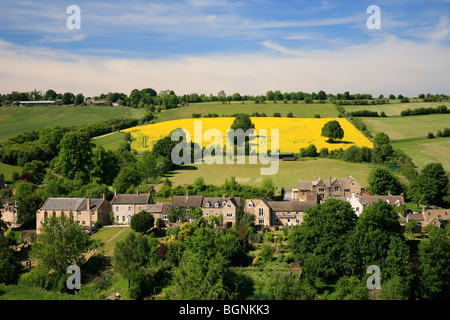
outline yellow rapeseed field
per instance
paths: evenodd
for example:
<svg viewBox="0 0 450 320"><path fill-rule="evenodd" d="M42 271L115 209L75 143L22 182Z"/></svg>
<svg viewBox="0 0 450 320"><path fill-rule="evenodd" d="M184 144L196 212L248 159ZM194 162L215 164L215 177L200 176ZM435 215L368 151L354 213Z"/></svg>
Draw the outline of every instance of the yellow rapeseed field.
<svg viewBox="0 0 450 320"><path fill-rule="evenodd" d="M252 117L251 119L255 126L257 136L260 129L267 129L269 148L271 137L271 129L279 129L279 152L291 152L298 153L301 148L306 148L309 144L314 144L318 151L325 147L331 150L340 148L345 149L353 145L372 148L373 144L345 118L292 118L270 117ZM125 129L121 132L130 132L134 140L131 147L139 151L150 150L156 141L168 135L174 130L178 128L186 130L190 133L192 139L194 139L194 122L200 120L203 134L207 129L218 129L225 137L226 129L229 129L234 119L233 117L224 117L220 118L204 118L175 120ZM325 123L332 120L338 120L344 131L343 143L335 143L331 144L327 142L327 138L321 136L321 130ZM212 143L209 141L203 141L204 147ZM227 140L223 138L224 143Z"/></svg>

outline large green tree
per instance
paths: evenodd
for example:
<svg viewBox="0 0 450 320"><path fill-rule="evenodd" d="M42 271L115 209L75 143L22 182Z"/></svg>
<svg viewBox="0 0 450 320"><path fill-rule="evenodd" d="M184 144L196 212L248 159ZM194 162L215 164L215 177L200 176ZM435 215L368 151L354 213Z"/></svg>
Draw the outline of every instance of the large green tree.
<svg viewBox="0 0 450 320"><path fill-rule="evenodd" d="M357 217L352 208L350 203L334 199L328 199L323 203L306 210L306 215L302 224L294 226L288 235L288 246L292 253L295 260L300 262L306 275L317 276L328 281L334 281L345 274L345 258L347 250L346 246L349 235L353 230L356 223Z"/></svg>
<svg viewBox="0 0 450 320"><path fill-rule="evenodd" d="M154 227L154 224L155 220L153 216L150 212L144 211L142 211L132 216L130 224L130 226L133 230L137 232L144 233Z"/></svg>
<svg viewBox="0 0 450 320"><path fill-rule="evenodd" d="M41 226L39 226L41 232L39 236L32 240L32 248L30 254L31 259L36 259L37 263L35 269L40 275L44 276L52 272L65 274L67 269L71 265L76 265L81 266L85 261L85 254L91 249L95 248L98 245L83 231L83 227L77 222L66 216L59 216L61 217L49 218L43 221Z"/></svg>
<svg viewBox="0 0 450 320"><path fill-rule="evenodd" d="M117 242L114 249L113 261L114 269L123 277L128 280L128 288L130 288L131 280L141 273L154 259L156 251L151 249L157 245L153 242L149 242L148 238L140 233L130 232L125 239Z"/></svg>
<svg viewBox="0 0 450 320"><path fill-rule="evenodd" d="M446 173L441 163L429 163L421 170L417 178L413 181L411 183L408 190L411 199L417 203L428 205L444 205L444 198L447 194L448 188L448 180L444 173Z"/></svg>
<svg viewBox="0 0 450 320"><path fill-rule="evenodd" d="M92 154L93 144L88 134L83 131L73 131L71 132L67 132L62 139L60 145L60 150L55 165L56 169L63 173L63 175L70 179L79 179L86 183L91 179L89 173L92 168Z"/></svg>
<svg viewBox="0 0 450 320"><path fill-rule="evenodd" d="M354 230L349 237L347 243L347 254L345 260L346 267L349 272L354 275L359 276L366 272L368 266L373 265L378 265L383 271L390 249L392 257L392 253L403 253L398 257L401 261L395 260L390 261L389 265L392 271L399 264L405 264L408 254L405 255L403 249L396 249L400 244L405 242L403 235L403 231L398 219L398 216L392 206L384 201L381 200L373 204L366 206L363 212L358 219Z"/></svg>
<svg viewBox="0 0 450 320"><path fill-rule="evenodd" d="M378 195L387 195L389 192L393 194L398 194L400 190L400 186L398 181L396 177L387 169L382 167L375 167L370 173L368 177L369 188L372 193Z"/></svg>
<svg viewBox="0 0 450 320"><path fill-rule="evenodd" d="M324 125L322 129L321 136L326 137L328 138L328 142L334 143L337 140L342 140L344 137L344 131L341 126L339 122L337 120L333 120L328 122Z"/></svg>

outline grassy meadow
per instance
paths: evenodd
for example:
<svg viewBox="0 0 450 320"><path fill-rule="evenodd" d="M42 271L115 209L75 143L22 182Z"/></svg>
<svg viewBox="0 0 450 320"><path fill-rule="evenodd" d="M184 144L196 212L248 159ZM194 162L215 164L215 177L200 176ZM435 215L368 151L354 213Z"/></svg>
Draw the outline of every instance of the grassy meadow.
<svg viewBox="0 0 450 320"><path fill-rule="evenodd" d="M245 103L239 102L233 102L225 104L218 102L192 103L186 106L173 109L165 110L158 114L155 122L160 122L179 119L187 119L192 118L192 113L200 114L203 116L209 114L217 114L220 116L225 116L240 113L252 114L257 112L261 114L265 113L268 117L272 116L275 112L279 112L282 117L286 117L289 112L292 112L294 117L313 118L317 113L323 118L330 118L339 116L337 110L333 104L320 104L316 103L312 104L308 104L301 102L294 104L291 102L285 103L278 101L276 104L271 101L261 104L257 104L251 101L245 101Z"/></svg>
<svg viewBox="0 0 450 320"><path fill-rule="evenodd" d="M92 106L86 107L64 106L36 106L32 107L0 107L0 141L5 141L9 138L24 132L57 125L64 126L88 125L107 120L128 118L135 119L139 119L143 117L145 112L144 109L138 109L127 107L122 107Z"/></svg>
<svg viewBox="0 0 450 320"><path fill-rule="evenodd" d="M446 127L450 128L450 114L432 114L430 115L424 115L401 117L395 117L361 118L373 135L380 132L384 132L389 136L391 140L399 140L426 137L429 132L435 134L439 130L443 131Z"/></svg>
<svg viewBox="0 0 450 320"><path fill-rule="evenodd" d="M397 100L393 100L389 104L379 105L351 105L343 106L345 110L349 112L353 111L364 110L375 111L379 113L384 112L388 116L400 116L401 111L409 109L424 108L431 108L429 107L435 108L441 105L445 105L450 108L450 105L448 101L442 102L419 102L413 101L409 103L402 103Z"/></svg>
<svg viewBox="0 0 450 320"><path fill-rule="evenodd" d="M403 150L407 154L411 157L414 164L420 169L430 162L440 162L443 166L446 171L450 173L450 161L449 157L450 145L450 136L445 138L425 139L417 139L409 141L399 142L393 143L393 147Z"/></svg>
<svg viewBox="0 0 450 320"><path fill-rule="evenodd" d="M290 188L298 187L298 179L307 180L315 180L319 176L327 180L329 176L339 178L345 177L349 174L353 176L363 187L367 187L367 178L372 168L372 165L366 164L351 163L338 160L320 159L308 159L296 161L280 161L277 174L270 176L262 176L259 170L263 167L267 168L271 165L264 165L259 162L256 164L250 164L247 158L245 164L236 165L230 164L215 164L209 165L204 163L200 164L185 165L167 176L171 182L175 185L193 184L194 179L201 176L207 184L221 185L227 180L234 176L239 183L257 186L260 185L264 177L270 177L279 191L281 187Z"/></svg>

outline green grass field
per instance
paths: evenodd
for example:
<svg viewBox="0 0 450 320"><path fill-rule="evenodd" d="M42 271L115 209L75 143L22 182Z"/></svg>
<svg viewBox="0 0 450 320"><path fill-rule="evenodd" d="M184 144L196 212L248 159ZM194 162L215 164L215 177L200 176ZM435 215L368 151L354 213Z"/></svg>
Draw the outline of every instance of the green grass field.
<svg viewBox="0 0 450 320"><path fill-rule="evenodd" d="M107 107L95 106L85 107L63 106L48 106L44 107L0 107L0 141L4 141L11 137L24 132L43 128L56 125L64 126L87 125L111 119L123 119L125 118L138 119L142 118L145 112L143 109L138 109L126 107Z"/></svg>
<svg viewBox="0 0 450 320"><path fill-rule="evenodd" d="M14 172L17 172L20 176L22 173L22 169L24 168L17 166L13 166L0 162L0 173L2 173L4 175L5 181L12 181L12 177Z"/></svg>
<svg viewBox="0 0 450 320"><path fill-rule="evenodd" d="M431 132L436 135L437 130L443 131L446 127L450 128L450 114L433 114L431 115L425 115L402 117L394 117L364 118L360 118L367 126L368 130L371 131L373 135L380 132L384 132L389 136L391 140L398 140L416 138L426 137L429 132Z"/></svg>
<svg viewBox="0 0 450 320"><path fill-rule="evenodd" d="M400 116L401 111L405 110L409 108L411 109L422 108L431 108L429 107L435 108L441 105L445 105L450 109L450 103L446 101L444 102L415 102L413 101L409 103L400 103L397 99L396 101L392 101L388 104L382 105L358 105L352 106L354 105L343 106L345 110L350 112L352 111L363 110L376 111L380 114L383 110L387 116Z"/></svg>
<svg viewBox="0 0 450 320"><path fill-rule="evenodd" d="M240 102L233 102L229 104L223 104L219 102L192 103L187 106L174 109L165 110L158 114L155 122L160 122L178 119L192 118L193 113L201 114L202 116L207 114L230 115L238 113L243 113L252 114L256 112L261 114L264 113L268 116L272 116L276 112L280 112L282 117L286 117L289 112L293 113L294 117L314 117L317 113L323 118L339 116L334 104L307 104L300 102L296 104L292 104L291 102L285 103L278 101L276 104L271 101L261 104L256 104L251 101L247 101L243 104Z"/></svg>
<svg viewBox="0 0 450 320"><path fill-rule="evenodd" d="M111 134L110 134L100 137L93 139L93 141L97 147L102 147L107 150L110 150L115 151L119 149L120 145L124 142L123 136L120 132L116 132Z"/></svg>
<svg viewBox="0 0 450 320"><path fill-rule="evenodd" d="M393 143L393 147L403 150L407 154L411 157L415 165L420 169L424 167L427 163L434 162L440 162L448 173L450 170L450 161L449 157L450 143L450 137L445 138L425 139L418 139L409 141Z"/></svg>
<svg viewBox="0 0 450 320"><path fill-rule="evenodd" d="M227 180L234 176L239 183L257 186L260 185L264 177L270 177L279 191L281 187L290 188L294 188L298 186L299 179L306 180L316 180L319 176L327 180L329 176L338 178L342 178L348 175L352 175L363 187L367 187L367 178L371 170L372 166L368 164L364 164L350 163L342 161L329 159L312 159L300 161L280 161L278 173L272 176L262 176L260 173L260 167L269 167L269 165L263 165L259 163L255 165L246 163L241 165L231 164L218 164L208 165L204 163L197 165L187 165L167 176L172 181L173 185L177 185L192 184L195 178L199 177L203 177L206 184L222 185Z"/></svg>

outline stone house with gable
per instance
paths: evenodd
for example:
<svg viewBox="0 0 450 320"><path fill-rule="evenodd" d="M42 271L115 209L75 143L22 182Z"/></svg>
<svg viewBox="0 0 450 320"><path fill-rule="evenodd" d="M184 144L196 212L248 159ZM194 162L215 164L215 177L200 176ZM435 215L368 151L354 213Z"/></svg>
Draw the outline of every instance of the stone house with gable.
<svg viewBox="0 0 450 320"><path fill-rule="evenodd" d="M111 205L104 195L102 199L82 198L48 198L44 204L36 211L36 233L39 234L41 225L47 218L65 216L69 217L75 221L77 221L84 227L91 227L98 221L103 225L107 225L111 223L110 219Z"/></svg>
<svg viewBox="0 0 450 320"><path fill-rule="evenodd" d="M213 215L217 217L222 214L223 220L223 227L230 227L235 226L237 216L239 208L241 205L241 201L240 197L205 197L202 195L189 195L187 192L185 196L173 196L170 206L174 207L175 209L184 208L188 212L190 208L201 208L203 217L207 217Z"/></svg>
<svg viewBox="0 0 450 320"><path fill-rule="evenodd" d="M1 202L0 212L1 220L2 220L7 224L9 228L18 228L22 225L17 223L18 217L17 212L18 208L17 201L13 200L8 200L2 199Z"/></svg>
<svg viewBox="0 0 450 320"><path fill-rule="evenodd" d="M147 210L147 206L154 203L153 199L151 195L151 190L147 193L141 193L137 190L136 194L119 194L115 193L114 197L111 202L115 223L120 224L130 224L132 216L144 210Z"/></svg>
<svg viewBox="0 0 450 320"><path fill-rule="evenodd" d="M271 201L267 198L261 199L248 199L245 201L244 212L255 215L255 226L259 229L266 227L273 227L277 226L281 227L286 226L293 226L302 223L305 214L305 210L314 206L318 203L314 201Z"/></svg>
<svg viewBox="0 0 450 320"><path fill-rule="evenodd" d="M449 223L450 215L450 209L428 209L422 208L422 212L416 213L409 213L405 218L405 222L416 221L417 225L417 231L424 232L428 225L433 225L439 228L443 227L445 223Z"/></svg>

